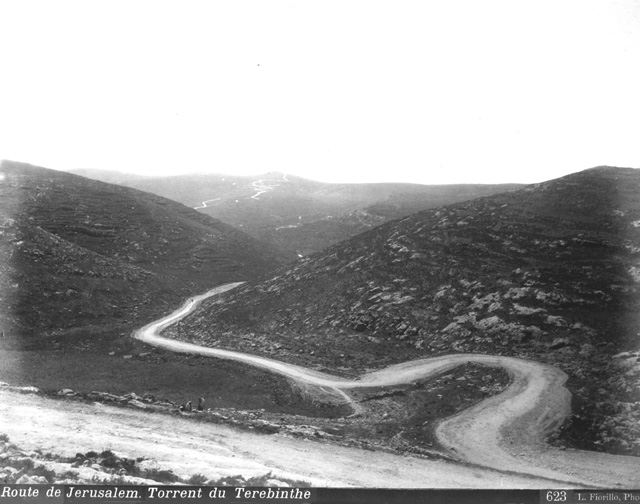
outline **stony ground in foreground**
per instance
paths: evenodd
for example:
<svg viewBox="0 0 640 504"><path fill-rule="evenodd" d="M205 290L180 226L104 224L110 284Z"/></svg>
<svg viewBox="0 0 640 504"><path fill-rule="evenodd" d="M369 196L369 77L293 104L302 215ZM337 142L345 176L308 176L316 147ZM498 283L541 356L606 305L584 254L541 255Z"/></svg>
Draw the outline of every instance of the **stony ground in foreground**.
<svg viewBox="0 0 640 504"><path fill-rule="evenodd" d="M48 396L64 401L75 401L81 403L100 403L138 409L158 414L179 415L187 421L223 424L268 435L277 433L318 442L420 456L432 459L448 459L439 449L433 430L438 420L466 408L488 396L498 393L509 384L508 376L501 371L476 365L467 365L428 381L417 382L409 386L363 390L357 393L356 400L366 408L363 415L348 417L349 409L344 407L328 417L312 417L257 410L241 410L233 408L206 409L202 412L180 412L176 403L156 398L150 394L142 396L133 393L118 395L102 392L81 393L68 389L46 392ZM304 486L302 482L273 477L269 474L248 480L240 476L211 481L197 474L186 477L162 468L152 460L125 457L108 449L78 454L70 459L39 451L25 452L11 443L7 436L0 433L0 480L5 483L114 484L189 484L263 486ZM28 394L45 394L35 387L13 387L3 386Z"/></svg>
<svg viewBox="0 0 640 504"><path fill-rule="evenodd" d="M0 483L7 484L106 484L147 485L166 484L202 485L213 486L230 485L237 486L300 487L309 486L306 482L289 480L285 478L276 478L269 473L259 477L245 478L240 475L233 477L225 477L218 480L210 480L201 474L194 474L187 478L176 474L172 470L161 468L155 460L142 458L129 458L109 450L78 453L72 458L49 453L44 453L40 450L24 451L10 442L8 436L0 433Z"/></svg>

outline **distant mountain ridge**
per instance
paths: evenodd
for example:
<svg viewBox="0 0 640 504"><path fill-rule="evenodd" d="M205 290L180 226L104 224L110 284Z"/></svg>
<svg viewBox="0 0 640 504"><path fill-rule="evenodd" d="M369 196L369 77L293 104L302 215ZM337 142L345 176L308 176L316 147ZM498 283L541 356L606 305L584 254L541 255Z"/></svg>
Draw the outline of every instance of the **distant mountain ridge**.
<svg viewBox="0 0 640 504"><path fill-rule="evenodd" d="M525 357L557 365L569 373L573 394L584 407L576 421L584 422L599 415L609 415L609 424L594 421L583 429L597 429L599 424L627 432L622 450L640 450L630 442L629 421L640 414L640 367L637 350L640 346L640 170L599 167L526 188L424 211L382 225L338 244L275 273L269 280L248 284L208 302L198 311L166 332L171 336L207 345L245 350L305 365L355 372L422 357L453 352L477 352ZM620 438L598 430L600 447ZM625 410L620 419L611 412Z"/></svg>
<svg viewBox="0 0 640 504"><path fill-rule="evenodd" d="M276 172L251 177L211 174L195 174L165 177L147 177L133 176L128 181L122 173L85 170L77 173L154 193L175 200L221 220L258 238L296 254L307 255L383 223L425 209L519 188L522 184L505 184L487 185L479 184L429 185L398 183L375 183L347 184L318 182Z"/></svg>
<svg viewBox="0 0 640 504"><path fill-rule="evenodd" d="M290 260L282 252L219 221L173 201L137 190L109 184L66 173L5 160L0 166L0 216L2 220L0 239L1 271L0 324L7 334L40 335L76 334L89 326L100 333L114 326L137 324L171 307L188 295L201 292L219 283L255 277Z"/></svg>

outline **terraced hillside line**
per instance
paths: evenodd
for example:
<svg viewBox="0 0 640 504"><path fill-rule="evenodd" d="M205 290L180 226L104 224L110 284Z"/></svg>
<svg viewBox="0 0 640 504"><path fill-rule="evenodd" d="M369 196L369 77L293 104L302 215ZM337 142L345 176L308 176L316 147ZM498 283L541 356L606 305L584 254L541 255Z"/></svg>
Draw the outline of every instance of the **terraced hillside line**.
<svg viewBox="0 0 640 504"><path fill-rule="evenodd" d="M160 331L188 315L204 299L225 292L243 283L238 282L220 286L202 295L191 298L180 308L171 314L134 332L134 337L149 344L173 351L234 360L243 362L284 375L299 382L321 387L326 391L334 391L361 414L361 407L354 402L345 391L352 389L401 385L432 377L467 363L473 363L505 369L510 374L511 384L506 390L442 422L436 429L436 435L445 449L462 461L502 471L514 472L570 482L586 486L640 485L637 458L574 450L557 450L546 445L545 438L561 425L571 411L571 395L564 385L568 376L558 368L531 361L510 357L476 354L456 354L406 362L365 374L358 380L348 380L283 362L244 353L201 346L162 337Z"/></svg>

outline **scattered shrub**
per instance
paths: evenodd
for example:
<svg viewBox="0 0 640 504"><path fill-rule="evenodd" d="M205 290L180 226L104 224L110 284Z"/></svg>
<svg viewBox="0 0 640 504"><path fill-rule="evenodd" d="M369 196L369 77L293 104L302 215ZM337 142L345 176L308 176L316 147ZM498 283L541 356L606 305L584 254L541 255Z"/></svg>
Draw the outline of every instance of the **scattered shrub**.
<svg viewBox="0 0 640 504"><path fill-rule="evenodd" d="M170 470L149 469L144 471L141 475L141 477L164 483L172 483L179 482L181 479Z"/></svg>
<svg viewBox="0 0 640 504"><path fill-rule="evenodd" d="M198 473L191 476L187 481L188 484L201 486L206 484L208 480L204 475Z"/></svg>
<svg viewBox="0 0 640 504"><path fill-rule="evenodd" d="M20 470L20 469L24 469L25 471L29 471L33 469L35 465L33 460L29 458L24 458L20 459L12 459L11 462L12 467L13 467Z"/></svg>
<svg viewBox="0 0 640 504"><path fill-rule="evenodd" d="M216 484L223 486L246 486L245 480L242 476L238 475L239 476L227 476L220 479Z"/></svg>
<svg viewBox="0 0 640 504"><path fill-rule="evenodd" d="M52 483L56 476L55 471L48 469L43 466L38 466L31 470L28 474L30 476L41 476L45 477L48 483Z"/></svg>

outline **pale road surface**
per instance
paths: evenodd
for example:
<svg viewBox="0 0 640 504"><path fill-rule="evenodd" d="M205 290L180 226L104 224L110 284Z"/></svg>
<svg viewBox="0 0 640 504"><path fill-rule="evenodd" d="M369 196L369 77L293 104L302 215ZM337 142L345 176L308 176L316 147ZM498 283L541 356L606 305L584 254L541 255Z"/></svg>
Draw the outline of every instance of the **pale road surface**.
<svg viewBox="0 0 640 504"><path fill-rule="evenodd" d="M223 425L200 422L178 416L149 413L137 409L121 408L96 403L90 404L51 399L40 395L16 393L0 386L0 432L8 435L10 441L26 451L37 450L72 457L79 452L111 450L122 456L155 460L161 469L170 469L180 476L203 475L209 479L241 475L245 477L260 476L271 472L276 476L303 480L320 487L421 488L560 488L570 486L565 483L465 466L439 461L433 461L381 452L375 452L281 435L256 434Z"/></svg>
<svg viewBox="0 0 640 504"><path fill-rule="evenodd" d="M215 198L213 199L207 200L202 202L200 206L194 207L194 209L208 208L208 203L221 200L221 198Z"/></svg>
<svg viewBox="0 0 640 504"><path fill-rule="evenodd" d="M260 195L270 191L274 188L280 186L280 183L273 184L275 185L270 185L264 182L270 181L273 182L288 182L286 174L284 174L282 179L259 179L251 183L251 188L257 192L251 196L246 199L257 199ZM198 206L192 208L196 209L201 209L209 207L209 203L222 200L220 198L216 198L204 201Z"/></svg>
<svg viewBox="0 0 640 504"><path fill-rule="evenodd" d="M271 185L266 184L265 181L278 182L288 182L287 176L288 175L284 174L282 179L261 179L257 180L252 183L253 188L257 191L250 199L257 199L262 194L272 190L276 187L278 187L281 185L278 183Z"/></svg>
<svg viewBox="0 0 640 504"><path fill-rule="evenodd" d="M512 383L503 393L488 399L441 423L436 430L437 437L450 453L462 461L489 468L572 482L584 486L594 485L636 487L640 486L640 458L618 456L575 450L557 450L547 446L544 441L547 435L559 427L570 412L571 395L564 385L567 375L557 368L531 361L509 357L474 354L457 354L412 361L365 374L359 380L347 380L279 361L232 351L205 347L160 337L160 331L190 313L202 299L233 289L243 282L238 282L221 286L187 301L182 307L166 317L148 325L135 333L135 337L150 344L178 352L184 352L240 361L284 375L295 380L328 389L333 389L355 408L356 412L361 412L348 395L347 391L354 388L406 384L442 373L459 365L470 362L503 368L510 374Z"/></svg>

